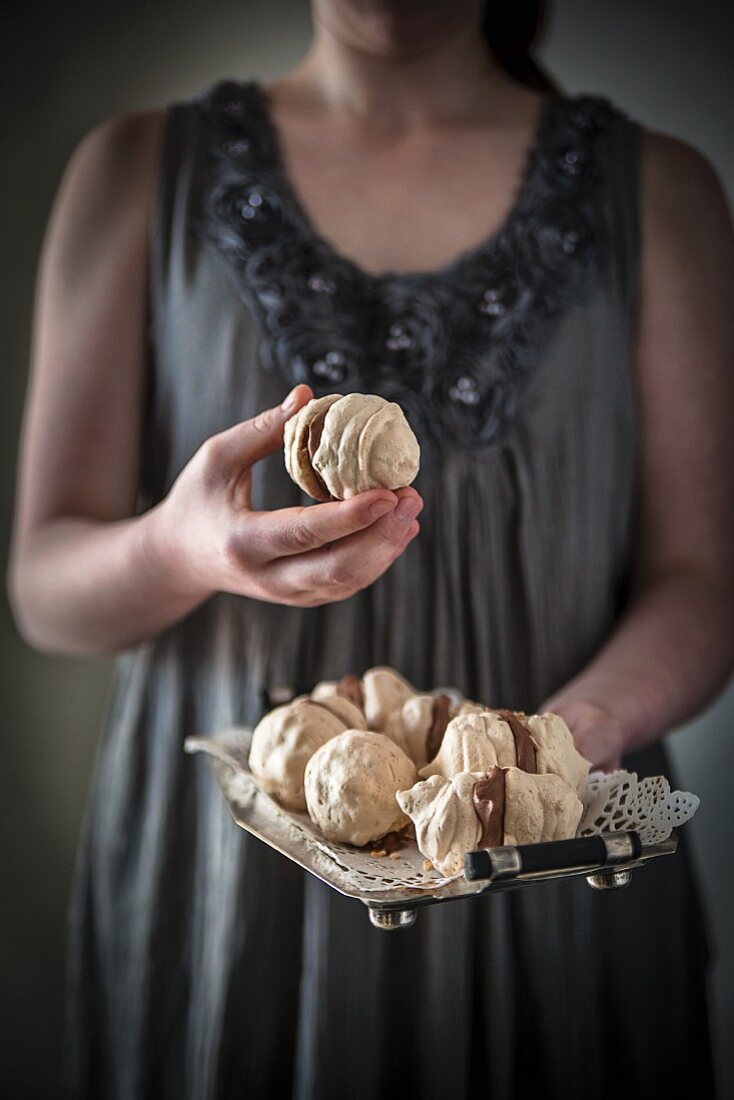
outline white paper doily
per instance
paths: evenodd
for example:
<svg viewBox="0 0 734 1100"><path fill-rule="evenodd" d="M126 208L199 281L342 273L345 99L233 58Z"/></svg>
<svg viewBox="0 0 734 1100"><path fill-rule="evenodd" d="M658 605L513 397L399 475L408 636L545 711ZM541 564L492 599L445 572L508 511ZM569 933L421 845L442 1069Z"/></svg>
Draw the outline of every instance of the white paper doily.
<svg viewBox="0 0 734 1100"><path fill-rule="evenodd" d="M697 796L689 792L671 791L668 781L662 776L639 779L635 773L620 770L610 773L594 772L590 774L584 799L584 810L577 833L580 837L596 833L633 830L637 832L643 845L658 843L668 838L673 830L692 818L701 802Z"/></svg>

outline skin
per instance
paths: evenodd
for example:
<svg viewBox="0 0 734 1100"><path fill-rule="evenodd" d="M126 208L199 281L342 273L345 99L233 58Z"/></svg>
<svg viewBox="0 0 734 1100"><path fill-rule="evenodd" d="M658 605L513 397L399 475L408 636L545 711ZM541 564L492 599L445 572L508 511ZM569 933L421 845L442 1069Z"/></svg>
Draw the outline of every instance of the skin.
<svg viewBox="0 0 734 1100"><path fill-rule="evenodd" d="M307 387L297 387L288 404L212 438L189 460L165 500L144 515L135 515L146 377L147 255L161 126L161 113L147 112L106 122L83 142L68 168L49 226L39 274L32 377L25 422L11 578L12 599L21 631L39 649L72 653L112 653L158 633L219 590L303 607L345 598L376 580L417 534L421 500L413 490L367 493L346 502L264 513L252 512L249 494L252 465L281 446L283 424L311 395ZM660 134L646 134L643 151L642 212L643 249L635 347L635 366L642 432L634 592L613 634L588 666L544 704L567 719L582 752L595 764L612 766L622 754L651 742L704 706L726 680L732 666L732 537L734 456L731 429L734 249L731 223L720 185L708 163L691 147ZM369 272L434 269L487 237L508 212L536 126L542 99L506 79L487 56L477 30L482 5L471 0L314 0L315 43L300 67L270 88L271 106L292 180L318 231Z"/></svg>

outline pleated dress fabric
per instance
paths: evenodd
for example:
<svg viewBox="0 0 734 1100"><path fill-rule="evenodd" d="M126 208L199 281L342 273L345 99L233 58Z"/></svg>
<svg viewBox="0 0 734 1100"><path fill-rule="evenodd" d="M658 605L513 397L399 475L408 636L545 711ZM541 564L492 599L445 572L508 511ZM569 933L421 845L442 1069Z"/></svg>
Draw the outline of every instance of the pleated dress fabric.
<svg viewBox="0 0 734 1100"><path fill-rule="evenodd" d="M306 690L318 680L389 663L422 688L449 684L493 705L531 711L589 660L612 629L624 601L635 531L638 430L630 350L638 272L639 129L603 100L556 98L545 110L512 211L495 235L434 273L371 278L318 235L288 180L265 95L258 86L227 84L168 111L151 260L151 375L140 508L160 500L204 439L280 400L295 381L310 381L317 393L367 391L399 399L420 437L424 457L417 485L425 500L421 535L378 583L345 602L304 611L221 594L153 640L120 657L81 845L71 920L69 1085L72 1095L117 1100L293 1097L302 1100L532 1096L572 1098L709 1096L712 1090L706 1004L707 936L686 850L637 874L628 890L599 895L579 881L424 909L412 929L390 934L371 927L361 904L338 895L235 826L204 759L184 756L183 739L257 721L274 689ZM254 470L254 505L272 510L302 501L277 454ZM659 745L626 762L642 774L671 773L664 749Z"/></svg>

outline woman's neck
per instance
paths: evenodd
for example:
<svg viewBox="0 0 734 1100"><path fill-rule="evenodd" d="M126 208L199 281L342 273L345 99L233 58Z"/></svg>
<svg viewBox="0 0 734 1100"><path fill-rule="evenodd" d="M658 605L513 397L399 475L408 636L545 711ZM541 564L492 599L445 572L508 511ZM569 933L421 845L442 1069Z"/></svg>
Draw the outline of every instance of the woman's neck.
<svg viewBox="0 0 734 1100"><path fill-rule="evenodd" d="M322 25L317 23L312 47L301 65L278 85L283 100L292 98L303 108L322 109L374 120L383 129L395 130L459 119L466 122L482 122L495 115L511 123L519 99L524 100L529 94L507 78L493 59L473 26L463 26L447 38L416 55L396 57L367 54L341 41Z"/></svg>

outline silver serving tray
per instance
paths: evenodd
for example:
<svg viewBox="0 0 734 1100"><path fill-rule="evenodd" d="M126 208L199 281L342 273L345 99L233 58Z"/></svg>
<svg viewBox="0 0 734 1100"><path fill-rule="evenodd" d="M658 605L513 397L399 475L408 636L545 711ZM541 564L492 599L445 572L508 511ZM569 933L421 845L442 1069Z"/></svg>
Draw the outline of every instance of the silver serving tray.
<svg viewBox="0 0 734 1100"><path fill-rule="evenodd" d="M246 761L226 738L212 739L188 738L184 749L190 753L203 752L207 754L216 780L222 790L236 824L343 895L352 897L367 907L371 924L386 931L413 925L420 907L535 886L541 883L583 876L594 889L606 890L619 888L629 884L631 873L657 858L675 853L677 845L676 833L660 843L643 846L637 856L626 839L629 834L604 834L607 857L570 866L553 866L543 871L522 871L522 848L490 849L498 865L512 869L507 877L501 872L489 879L470 881L465 876L419 886L398 885L371 891L344 880L337 861L328 857L328 845L307 843L299 829L294 827L290 815L280 810L258 786L246 768Z"/></svg>

